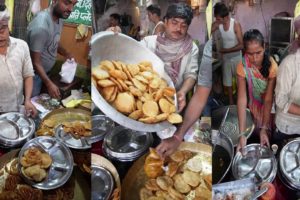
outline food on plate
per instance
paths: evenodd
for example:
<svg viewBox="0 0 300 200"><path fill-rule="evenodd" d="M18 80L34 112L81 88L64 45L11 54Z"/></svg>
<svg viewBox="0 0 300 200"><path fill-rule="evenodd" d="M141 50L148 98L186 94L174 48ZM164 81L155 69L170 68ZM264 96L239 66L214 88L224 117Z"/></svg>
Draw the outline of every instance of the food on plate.
<svg viewBox="0 0 300 200"><path fill-rule="evenodd" d="M25 151L23 156L21 158L20 162L22 167L21 170L24 176L28 178L29 180L33 180L36 182L40 182L46 178L47 174L46 169L48 169L52 163L52 159L48 153L44 153L39 150L39 149L35 147L31 147Z"/></svg>
<svg viewBox="0 0 300 200"><path fill-rule="evenodd" d="M144 187L140 191L140 199L173 199L177 200L190 199L192 200L197 199L211 199L212 187L212 166L211 159L208 159L208 156L202 153L198 153L187 150L179 150L163 160L159 156L154 149L150 148L150 154L146 158L144 168L145 172L149 179L145 183ZM152 166L156 166L158 168L149 168ZM208 165L211 168L208 170Z"/></svg>
<svg viewBox="0 0 300 200"><path fill-rule="evenodd" d="M82 137L92 136L91 127L91 123L90 121L86 122L76 121L72 121L74 122L66 122L62 123L64 132L67 133L71 134L74 138L78 139Z"/></svg>
<svg viewBox="0 0 300 200"><path fill-rule="evenodd" d="M148 61L143 61L137 64L128 64L118 61L110 61L107 60L100 62L100 65L92 69L92 82L93 82L104 99L118 111L127 116L135 120L145 123L151 124L160 122L166 120L174 124L182 122L182 117L176 113L176 108L174 98L176 91L174 88L168 86L167 82L163 79L153 70L152 63Z"/></svg>

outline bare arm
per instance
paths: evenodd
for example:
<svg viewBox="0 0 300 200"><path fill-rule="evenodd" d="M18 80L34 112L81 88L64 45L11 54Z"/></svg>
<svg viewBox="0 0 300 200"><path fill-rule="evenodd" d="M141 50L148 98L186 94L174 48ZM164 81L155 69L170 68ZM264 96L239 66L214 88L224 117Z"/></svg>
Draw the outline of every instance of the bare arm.
<svg viewBox="0 0 300 200"><path fill-rule="evenodd" d="M240 23L236 22L235 22L234 26L234 30L237 38L238 44L235 46L231 48L226 49L226 48L221 49L220 52L223 53L229 53L238 51L243 49L243 38L242 29Z"/></svg>
<svg viewBox="0 0 300 200"><path fill-rule="evenodd" d="M69 52L59 43L58 48L57 50L59 54L63 56L67 59L71 59L73 57L71 53Z"/></svg>
<svg viewBox="0 0 300 200"><path fill-rule="evenodd" d="M247 97L246 93L247 91L246 84L246 80L245 78L238 75L237 74L238 92L237 102L238 112L239 130L241 134L246 128L246 115L247 101Z"/></svg>
<svg viewBox="0 0 300 200"><path fill-rule="evenodd" d="M213 22L211 30L211 34L215 32L218 28L219 27L219 23L215 21L216 22Z"/></svg>
<svg viewBox="0 0 300 200"><path fill-rule="evenodd" d="M46 73L42 65L41 58L41 54L40 52L36 52L30 51L30 53L32 60L33 66L35 70L35 72L39 75L43 82L46 86L48 90L49 95L52 97L56 98L60 98L60 93L58 88L50 79Z"/></svg>
<svg viewBox="0 0 300 200"><path fill-rule="evenodd" d="M31 115L33 117L35 117L36 116L38 112L35 107L31 102L31 98L33 87L33 77L31 76L24 78L24 93L25 99L24 103L26 112L26 114Z"/></svg>
<svg viewBox="0 0 300 200"><path fill-rule="evenodd" d="M191 78L187 78L184 82L182 86L178 92L177 93L179 112L181 112L186 105L186 100L185 98L187 93L194 87L196 80L190 77Z"/></svg>
<svg viewBox="0 0 300 200"><path fill-rule="evenodd" d="M291 103L290 107L289 108L288 113L296 115L300 115L300 106L294 103Z"/></svg>

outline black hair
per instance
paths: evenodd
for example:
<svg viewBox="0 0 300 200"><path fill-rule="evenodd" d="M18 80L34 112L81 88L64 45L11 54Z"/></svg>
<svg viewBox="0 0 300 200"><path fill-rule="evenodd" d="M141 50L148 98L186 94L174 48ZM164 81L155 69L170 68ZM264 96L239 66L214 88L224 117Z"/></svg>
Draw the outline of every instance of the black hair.
<svg viewBox="0 0 300 200"><path fill-rule="evenodd" d="M121 16L118 14L116 13L114 13L109 16L116 20L120 23L121 19Z"/></svg>
<svg viewBox="0 0 300 200"><path fill-rule="evenodd" d="M215 4L214 7L214 14L215 18L217 16L219 16L223 18L229 15L229 10L225 4L221 2L219 2Z"/></svg>
<svg viewBox="0 0 300 200"><path fill-rule="evenodd" d="M6 9L6 5L4 4L0 4L0 10L1 12L5 10Z"/></svg>
<svg viewBox="0 0 300 200"><path fill-rule="evenodd" d="M177 18L181 18L185 20L188 25L190 25L191 22L193 17L193 13L191 7L188 5L184 3L175 3L177 4L173 4L168 7L167 12L165 18L166 19Z"/></svg>
<svg viewBox="0 0 300 200"><path fill-rule="evenodd" d="M161 15L161 10L159 6L157 5L153 5L155 4L148 6L146 10L153 14L155 14L160 17Z"/></svg>
<svg viewBox="0 0 300 200"><path fill-rule="evenodd" d="M248 43L248 42L253 41L257 41L263 48L264 46L264 38L262 34L259 30L255 29L251 29L244 33L243 39L244 47L246 50ZM262 66L261 70L260 68L260 73L262 74L264 78L268 78L269 74L269 70L271 66L270 56L268 52L266 51L264 51Z"/></svg>

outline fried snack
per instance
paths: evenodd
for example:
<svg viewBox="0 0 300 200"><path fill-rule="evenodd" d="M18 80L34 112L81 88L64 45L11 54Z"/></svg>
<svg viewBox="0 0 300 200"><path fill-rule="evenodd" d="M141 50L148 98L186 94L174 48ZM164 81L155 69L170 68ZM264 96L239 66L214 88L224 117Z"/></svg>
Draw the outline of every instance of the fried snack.
<svg viewBox="0 0 300 200"><path fill-rule="evenodd" d="M155 150L156 149L150 148L150 153L146 158L144 166L144 168L146 175L150 178L155 178L163 174L163 168L162 170L163 164L164 163L161 159Z"/></svg>
<svg viewBox="0 0 300 200"><path fill-rule="evenodd" d="M152 191L149 190L145 188L143 188L140 190L139 197L140 195L140 200L148 200L152 195L153 197L153 195Z"/></svg>
<svg viewBox="0 0 300 200"><path fill-rule="evenodd" d="M197 188L196 186L195 192L195 196L200 199L206 200L210 200L211 198L211 194L212 194L211 190L209 190L203 187L199 186Z"/></svg>
<svg viewBox="0 0 300 200"><path fill-rule="evenodd" d="M173 188L171 187L169 187L168 190L169 195L174 199L183 200L184 198L184 196Z"/></svg>
<svg viewBox="0 0 300 200"><path fill-rule="evenodd" d="M168 167L168 169L166 173L167 176L172 177L177 173L178 167L178 163L174 162L169 162Z"/></svg>
<svg viewBox="0 0 300 200"><path fill-rule="evenodd" d="M182 176L182 174L177 174L173 177L174 181L174 187L178 192L183 193L187 193L191 191L191 189L190 185L187 184L184 180Z"/></svg>
<svg viewBox="0 0 300 200"><path fill-rule="evenodd" d="M156 178L156 182L159 187L163 190L167 191L169 187L172 187L173 185L173 180L168 176L160 176Z"/></svg>
<svg viewBox="0 0 300 200"><path fill-rule="evenodd" d="M135 110L135 111L131 113L128 117L133 119L136 120L142 117L143 115L143 114L142 110Z"/></svg>
<svg viewBox="0 0 300 200"><path fill-rule="evenodd" d="M43 124L48 127L51 128L53 128L55 126L56 122L54 120L50 119L47 119L43 121Z"/></svg>
<svg viewBox="0 0 300 200"><path fill-rule="evenodd" d="M46 153L42 153L41 157L42 157L40 165L41 168L45 169L49 168L52 163L52 159L49 154Z"/></svg>
<svg viewBox="0 0 300 200"><path fill-rule="evenodd" d="M115 83L110 80L106 79L102 80L97 81L97 84L101 87L107 87L117 85Z"/></svg>
<svg viewBox="0 0 300 200"><path fill-rule="evenodd" d="M19 159L15 158L13 160L5 165L5 171L11 175L18 175L19 171L18 173L18 160Z"/></svg>
<svg viewBox="0 0 300 200"><path fill-rule="evenodd" d="M184 182L185 182L191 186L194 187L198 186L201 180L201 177L199 173L193 172L189 170L185 170L183 174L182 175Z"/></svg>
<svg viewBox="0 0 300 200"><path fill-rule="evenodd" d="M96 67L92 69L92 73L95 78L99 80L101 80L109 78L109 76L110 76L108 72L98 67Z"/></svg>
<svg viewBox="0 0 300 200"><path fill-rule="evenodd" d="M127 92L123 92L125 93L120 93L118 94L116 99L115 102L114 101L117 110L123 113L129 114L133 112L135 110L136 104L135 106L135 101L133 95Z"/></svg>
<svg viewBox="0 0 300 200"><path fill-rule="evenodd" d="M159 190L160 191L156 191L155 195L158 197L162 197L166 200L172 199L172 196L171 198L167 191Z"/></svg>
<svg viewBox="0 0 300 200"><path fill-rule="evenodd" d="M46 176L47 174L45 170L40 167L40 165L34 165L26 168L22 167L22 172L28 179L33 180L37 182L41 182Z"/></svg>
<svg viewBox="0 0 300 200"><path fill-rule="evenodd" d="M18 195L20 199L33 200L42 200L43 198L43 194L41 190L37 189L35 189L27 185L22 185L24 184L20 185L19 186L16 192Z"/></svg>
<svg viewBox="0 0 300 200"><path fill-rule="evenodd" d="M100 63L100 68L105 69L107 71L115 69L115 68L112 62L106 60L101 62Z"/></svg>
<svg viewBox="0 0 300 200"><path fill-rule="evenodd" d="M8 191L14 191L17 187L17 185L21 182L21 178L19 176L15 175L8 175L7 179L5 181L4 189Z"/></svg>
<svg viewBox="0 0 300 200"><path fill-rule="evenodd" d="M153 196L147 199L148 200L166 200L162 197Z"/></svg>
<svg viewBox="0 0 300 200"><path fill-rule="evenodd" d="M188 169L194 172L201 172L202 168L202 162L201 157L197 156L194 156L194 157L188 160L187 164L186 164Z"/></svg>
<svg viewBox="0 0 300 200"><path fill-rule="evenodd" d="M113 70L115 69L109 71L109 75L113 77L118 80L119 79L124 80L128 79L126 73L121 70Z"/></svg>
<svg viewBox="0 0 300 200"><path fill-rule="evenodd" d="M177 151L175 152L171 155L170 156L170 157L173 161L178 163L184 160L184 153L181 151Z"/></svg>
<svg viewBox="0 0 300 200"><path fill-rule="evenodd" d="M145 186L148 190L152 191L156 191L160 190L160 189L157 183L156 184L156 179L149 179L145 184Z"/></svg>
<svg viewBox="0 0 300 200"><path fill-rule="evenodd" d="M182 116L176 113L173 113L169 115L167 119L170 123L174 124L181 123L183 121Z"/></svg>
<svg viewBox="0 0 300 200"><path fill-rule="evenodd" d="M203 179L205 183L207 188L211 191L212 189L212 176L210 173L209 175L205 175L204 174Z"/></svg>
<svg viewBox="0 0 300 200"><path fill-rule="evenodd" d="M113 106L116 110L133 119L145 123L156 123L167 120L171 123L180 123L183 118L172 114L176 112L176 107L174 101L175 89L171 87L168 87L166 80L162 79L158 73L154 71L151 62L147 61L143 61L138 64L126 64L120 61L102 61L99 66L92 69L92 80L96 85L98 90L105 100ZM126 93L126 95L121 98L118 96L122 93ZM134 112L137 110L142 110L143 114L141 116L140 112ZM153 102L149 105L148 101L156 102L155 107ZM145 104L145 108L143 108L143 104Z"/></svg>
<svg viewBox="0 0 300 200"><path fill-rule="evenodd" d="M154 117L158 115L159 111L159 109L157 103L154 101L147 101L143 104L142 108L143 114L146 116L150 117Z"/></svg>

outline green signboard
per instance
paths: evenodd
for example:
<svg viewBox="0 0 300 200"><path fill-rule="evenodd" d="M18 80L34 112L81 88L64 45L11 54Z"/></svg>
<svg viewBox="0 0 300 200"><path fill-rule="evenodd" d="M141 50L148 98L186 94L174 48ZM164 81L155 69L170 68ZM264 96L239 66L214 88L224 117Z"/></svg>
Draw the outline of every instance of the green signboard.
<svg viewBox="0 0 300 200"><path fill-rule="evenodd" d="M92 8L92 0L78 0L74 8L72 13L70 14L69 18L65 20L65 22L79 24L83 24L91 26L92 24L92 16L91 12Z"/></svg>
<svg viewBox="0 0 300 200"><path fill-rule="evenodd" d="M92 0L78 0L74 8L73 7L73 11L70 15L69 18L65 20L65 22L70 23L80 24L84 24L90 26L92 25L92 13L91 15L92 9ZM52 4L52 0L48 1Z"/></svg>

